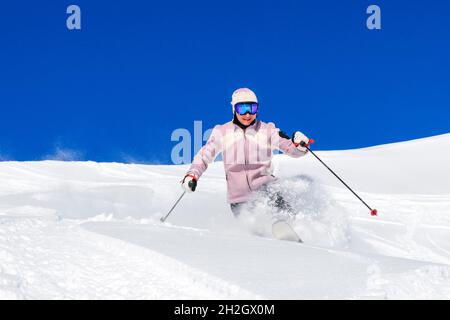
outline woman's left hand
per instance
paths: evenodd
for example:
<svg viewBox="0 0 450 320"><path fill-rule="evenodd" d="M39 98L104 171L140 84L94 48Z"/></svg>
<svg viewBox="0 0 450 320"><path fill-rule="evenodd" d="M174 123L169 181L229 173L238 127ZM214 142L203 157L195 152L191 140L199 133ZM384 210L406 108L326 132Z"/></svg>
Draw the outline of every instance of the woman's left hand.
<svg viewBox="0 0 450 320"><path fill-rule="evenodd" d="M302 146L302 141L307 147L309 144L309 138L306 137L302 132L298 131L296 131L293 136L292 139L292 140L294 144L297 148L298 149L303 152L307 152L307 148Z"/></svg>

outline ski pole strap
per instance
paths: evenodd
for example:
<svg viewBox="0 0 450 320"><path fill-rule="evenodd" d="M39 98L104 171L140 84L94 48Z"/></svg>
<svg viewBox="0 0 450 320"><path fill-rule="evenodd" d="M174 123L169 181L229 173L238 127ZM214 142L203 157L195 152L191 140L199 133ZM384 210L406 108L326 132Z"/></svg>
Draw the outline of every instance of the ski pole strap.
<svg viewBox="0 0 450 320"><path fill-rule="evenodd" d="M308 148L310 148L308 147L316 141L313 139L308 139L308 143L306 143L303 141L302 141L297 145L299 145L303 147Z"/></svg>
<svg viewBox="0 0 450 320"><path fill-rule="evenodd" d="M192 179L197 181L198 179L194 174L190 173L189 173L187 174L186 174L182 181L184 184L184 180L187 178L185 177L191 177Z"/></svg>

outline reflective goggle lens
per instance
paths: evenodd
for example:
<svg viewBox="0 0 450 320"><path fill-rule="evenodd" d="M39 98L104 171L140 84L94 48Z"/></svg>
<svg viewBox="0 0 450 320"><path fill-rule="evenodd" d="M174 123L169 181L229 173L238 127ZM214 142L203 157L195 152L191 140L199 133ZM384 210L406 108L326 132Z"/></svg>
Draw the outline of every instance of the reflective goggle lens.
<svg viewBox="0 0 450 320"><path fill-rule="evenodd" d="M235 105L235 109L238 114L241 115L246 115L244 114L249 113L252 115L256 114L258 111L258 104L256 103L239 103Z"/></svg>

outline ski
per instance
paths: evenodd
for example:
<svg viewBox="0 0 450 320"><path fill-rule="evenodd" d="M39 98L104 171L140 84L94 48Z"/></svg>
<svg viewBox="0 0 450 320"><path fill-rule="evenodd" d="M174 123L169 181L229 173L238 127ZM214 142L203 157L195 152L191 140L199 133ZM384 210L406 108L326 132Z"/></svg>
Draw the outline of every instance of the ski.
<svg viewBox="0 0 450 320"><path fill-rule="evenodd" d="M292 241L296 242L303 243L302 239L299 236L295 231L286 221L282 220L278 220L272 224L272 233L275 238L281 240Z"/></svg>

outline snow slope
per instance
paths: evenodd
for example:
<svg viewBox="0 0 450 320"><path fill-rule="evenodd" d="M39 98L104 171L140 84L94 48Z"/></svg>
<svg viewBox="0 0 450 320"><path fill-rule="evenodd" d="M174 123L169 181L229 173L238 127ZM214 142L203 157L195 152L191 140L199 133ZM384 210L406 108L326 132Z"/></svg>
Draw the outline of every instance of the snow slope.
<svg viewBox="0 0 450 320"><path fill-rule="evenodd" d="M310 155L296 160L281 154L275 157L276 175L281 178L278 187L298 212L293 226L301 235L306 244L274 240L269 237L265 215L259 214L239 220L233 218L225 201L225 183L222 162L213 163L199 182L198 191L184 197L166 223L162 225L159 220L181 193L178 183L188 166L158 166L109 163L44 161L40 162L0 162L0 298L25 299L63 298L68 299L256 299L260 298L283 299L389 299L450 299L450 134L416 140L355 150L316 152L321 158L341 175L370 204L379 210L379 217L370 217L367 209Z"/></svg>

